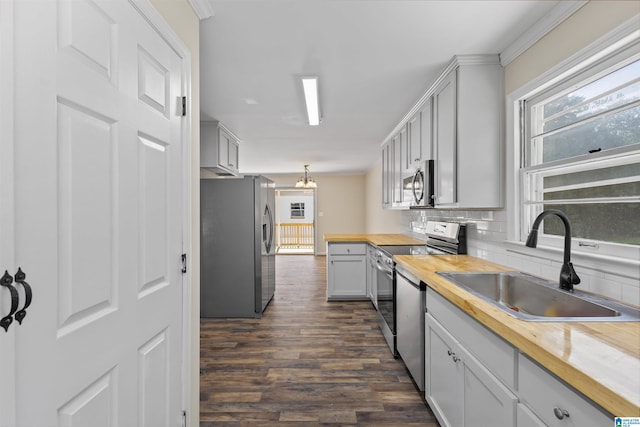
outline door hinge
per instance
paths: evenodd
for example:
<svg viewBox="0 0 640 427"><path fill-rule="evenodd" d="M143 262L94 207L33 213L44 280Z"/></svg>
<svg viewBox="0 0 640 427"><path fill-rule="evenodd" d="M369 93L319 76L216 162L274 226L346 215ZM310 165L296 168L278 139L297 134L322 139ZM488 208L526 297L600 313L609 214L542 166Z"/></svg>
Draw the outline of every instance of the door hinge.
<svg viewBox="0 0 640 427"><path fill-rule="evenodd" d="M182 264L182 268L181 270L183 274L186 273L187 273L187 254L185 253L184 252L181 256Z"/></svg>
<svg viewBox="0 0 640 427"><path fill-rule="evenodd" d="M187 427L187 413L186 411L182 411L181 423L181 427Z"/></svg>
<svg viewBox="0 0 640 427"><path fill-rule="evenodd" d="M187 98L186 96L182 96L181 102L182 104L182 116L186 116L187 114L187 108L186 104Z"/></svg>

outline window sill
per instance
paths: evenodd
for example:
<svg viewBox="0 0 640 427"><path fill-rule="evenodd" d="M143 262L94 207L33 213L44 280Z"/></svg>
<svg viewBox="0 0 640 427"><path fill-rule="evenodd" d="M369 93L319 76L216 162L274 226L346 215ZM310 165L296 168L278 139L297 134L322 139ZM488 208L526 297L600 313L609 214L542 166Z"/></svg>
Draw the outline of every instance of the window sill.
<svg viewBox="0 0 640 427"><path fill-rule="evenodd" d="M603 273L635 279L640 279L640 259L634 259L590 253L578 250L576 252L572 247L571 256L571 261L575 267L585 268L598 271ZM528 248L523 242L515 241L503 241L507 252L553 262L561 263L563 258L563 249L549 246L539 245L535 248Z"/></svg>

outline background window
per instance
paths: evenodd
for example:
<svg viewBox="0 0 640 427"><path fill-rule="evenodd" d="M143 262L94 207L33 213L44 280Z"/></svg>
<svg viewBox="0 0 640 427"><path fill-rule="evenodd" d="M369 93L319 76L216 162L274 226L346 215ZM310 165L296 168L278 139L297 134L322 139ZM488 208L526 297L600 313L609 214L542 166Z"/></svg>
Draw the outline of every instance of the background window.
<svg viewBox="0 0 640 427"><path fill-rule="evenodd" d="M296 203L291 203L290 205L291 219L300 219L305 217L305 203L303 202L300 202Z"/></svg>

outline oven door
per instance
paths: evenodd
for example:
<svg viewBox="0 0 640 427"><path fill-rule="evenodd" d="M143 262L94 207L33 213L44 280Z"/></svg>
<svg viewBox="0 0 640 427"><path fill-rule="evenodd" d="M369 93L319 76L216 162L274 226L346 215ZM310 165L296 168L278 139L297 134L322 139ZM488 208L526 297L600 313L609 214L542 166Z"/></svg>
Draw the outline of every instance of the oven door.
<svg viewBox="0 0 640 427"><path fill-rule="evenodd" d="M393 277L393 270L390 269L378 260L376 263L377 281L378 289L377 295L378 311L392 334L396 335L395 322L395 312L394 308L395 304L395 295L393 287L394 282Z"/></svg>

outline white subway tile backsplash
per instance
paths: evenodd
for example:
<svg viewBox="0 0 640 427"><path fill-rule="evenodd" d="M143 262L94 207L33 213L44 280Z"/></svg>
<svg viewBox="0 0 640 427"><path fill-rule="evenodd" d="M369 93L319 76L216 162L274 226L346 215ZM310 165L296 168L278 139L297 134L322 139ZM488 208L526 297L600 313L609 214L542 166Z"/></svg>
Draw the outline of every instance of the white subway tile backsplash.
<svg viewBox="0 0 640 427"><path fill-rule="evenodd" d="M622 301L632 304L636 306L640 306L640 287L627 284L622 284Z"/></svg>
<svg viewBox="0 0 640 427"><path fill-rule="evenodd" d="M507 257L505 265L508 267L515 269L515 270L524 271L523 265L523 261L519 259L512 257Z"/></svg>
<svg viewBox="0 0 640 427"><path fill-rule="evenodd" d="M490 256L486 259L488 259L495 263L503 265L507 265L508 261L508 257L505 255L507 254L490 253Z"/></svg>
<svg viewBox="0 0 640 427"><path fill-rule="evenodd" d="M574 264L574 268L580 277L584 275L588 275L588 276L596 278L605 279L605 273L601 271L590 268L583 265L578 265ZM618 281L619 276L614 276L613 281Z"/></svg>
<svg viewBox="0 0 640 427"><path fill-rule="evenodd" d="M634 286L640 288L639 280L636 278L632 278L624 276L609 274L611 273L598 272L605 280L609 280L618 282L625 285Z"/></svg>
<svg viewBox="0 0 640 427"><path fill-rule="evenodd" d="M589 285L589 291L605 296L619 300L623 299L622 285L617 282L607 281L602 278L596 277L591 277Z"/></svg>
<svg viewBox="0 0 640 427"><path fill-rule="evenodd" d="M579 274L580 280L581 278L581 283L578 285L576 285L576 288L583 291L592 292L596 292L592 289L593 287L592 282L593 282L592 278L593 277L586 274Z"/></svg>
<svg viewBox="0 0 640 427"><path fill-rule="evenodd" d="M540 271L539 276L545 278L545 279L554 281L559 280L559 269L555 267L551 266L550 262L549 264L539 264L540 266Z"/></svg>
<svg viewBox="0 0 640 427"><path fill-rule="evenodd" d="M522 269L523 271L536 276L540 276L541 269L541 265L538 263L534 262L529 259L530 260L523 260L522 263Z"/></svg>

